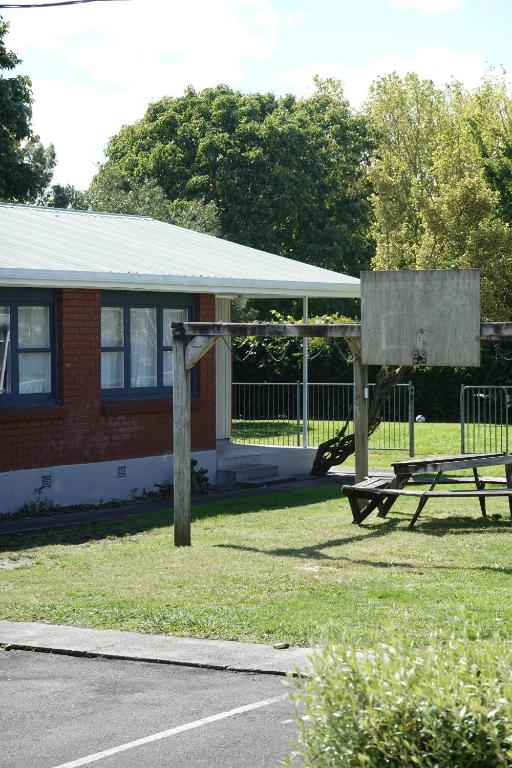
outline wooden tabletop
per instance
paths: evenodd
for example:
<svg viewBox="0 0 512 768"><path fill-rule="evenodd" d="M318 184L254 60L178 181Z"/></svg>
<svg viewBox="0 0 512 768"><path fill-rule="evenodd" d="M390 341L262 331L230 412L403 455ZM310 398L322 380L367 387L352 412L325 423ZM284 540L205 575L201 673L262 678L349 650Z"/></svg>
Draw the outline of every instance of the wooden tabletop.
<svg viewBox="0 0 512 768"><path fill-rule="evenodd" d="M501 453L469 454L459 455L432 456L416 460L410 460L392 463L394 469L395 475L402 474L413 474L421 472L437 472L447 470L457 470L499 465L507 465L512 464L512 454L503 452Z"/></svg>

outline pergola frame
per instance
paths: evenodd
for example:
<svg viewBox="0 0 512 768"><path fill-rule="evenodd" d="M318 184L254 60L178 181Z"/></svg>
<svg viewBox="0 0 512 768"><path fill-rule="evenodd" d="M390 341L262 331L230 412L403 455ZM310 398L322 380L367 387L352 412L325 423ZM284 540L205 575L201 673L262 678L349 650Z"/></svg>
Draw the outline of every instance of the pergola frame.
<svg viewBox="0 0 512 768"><path fill-rule="evenodd" d="M347 340L354 358L354 425L356 482L363 480L368 473L368 367L361 364L361 327L359 323L327 324L208 323L203 322L172 323L174 368L173 389L173 434L174 546L191 546L191 443L190 382L191 370L214 345L220 337L286 337L307 339L312 337L343 338ZM495 340L512 339L512 323L482 322L480 328L481 340Z"/></svg>

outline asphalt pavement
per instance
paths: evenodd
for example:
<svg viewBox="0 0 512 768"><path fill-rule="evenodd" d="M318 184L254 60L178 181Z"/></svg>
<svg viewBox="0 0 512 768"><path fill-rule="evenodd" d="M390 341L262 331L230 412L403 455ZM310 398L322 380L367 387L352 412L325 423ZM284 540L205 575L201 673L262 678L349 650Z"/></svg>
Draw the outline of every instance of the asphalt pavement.
<svg viewBox="0 0 512 768"><path fill-rule="evenodd" d="M18 650L0 650L0 768L74 768L92 764L102 768L173 768L180 765L189 768L270 768L278 766L289 752L296 732L291 705L287 697L288 684L285 678L267 674L254 674L104 658L83 658Z"/></svg>

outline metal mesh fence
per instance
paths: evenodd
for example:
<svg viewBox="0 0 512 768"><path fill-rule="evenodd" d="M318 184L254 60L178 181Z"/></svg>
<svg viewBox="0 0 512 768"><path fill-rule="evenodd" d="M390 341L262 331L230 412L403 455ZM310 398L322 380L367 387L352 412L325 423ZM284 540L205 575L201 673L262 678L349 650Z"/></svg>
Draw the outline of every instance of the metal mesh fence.
<svg viewBox="0 0 512 768"><path fill-rule="evenodd" d="M509 452L509 429L510 409L512 405L512 386L463 386L461 388L460 402L461 448L461 453Z"/></svg>
<svg viewBox="0 0 512 768"><path fill-rule="evenodd" d="M233 383L233 437L237 442L289 446L303 446L303 383ZM353 383L309 383L308 388L308 413L307 424L308 446L317 446L335 435L348 422L352 432L353 404ZM411 383L398 385L383 406L381 415L382 421L379 427L370 438L370 449L407 451L414 456L414 388ZM370 385L369 390L370 400L375 385Z"/></svg>

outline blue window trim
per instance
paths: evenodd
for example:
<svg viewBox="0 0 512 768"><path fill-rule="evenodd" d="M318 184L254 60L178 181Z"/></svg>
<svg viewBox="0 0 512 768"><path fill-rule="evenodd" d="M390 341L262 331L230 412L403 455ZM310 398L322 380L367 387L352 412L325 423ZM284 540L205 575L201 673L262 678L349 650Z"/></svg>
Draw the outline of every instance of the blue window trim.
<svg viewBox="0 0 512 768"><path fill-rule="evenodd" d="M163 386L163 353L165 348L163 344L163 309L187 309L189 321L193 321L196 314L196 297L190 294L147 292L102 291L102 307L123 307L124 347L101 347L101 352L114 351L124 351L124 378L125 386L121 388L101 389L102 398L111 400L132 399L156 399L170 396L172 392L172 386ZM132 387L128 384L131 380L130 312L130 308L155 308L157 312L157 377L158 387ZM192 375L192 395L195 396L195 376Z"/></svg>
<svg viewBox="0 0 512 768"><path fill-rule="evenodd" d="M56 323L57 319L55 291L51 289L23 288L0 288L0 305L9 307L10 311L11 348L10 362L11 394L0 394L0 407L27 406L56 402L57 382L57 343ZM50 343L49 348L31 348L30 350L18 349L18 309L22 306L49 306L49 327ZM19 393L19 362L18 355L27 351L31 353L44 352L50 352L51 358L51 393L33 393L27 394Z"/></svg>

